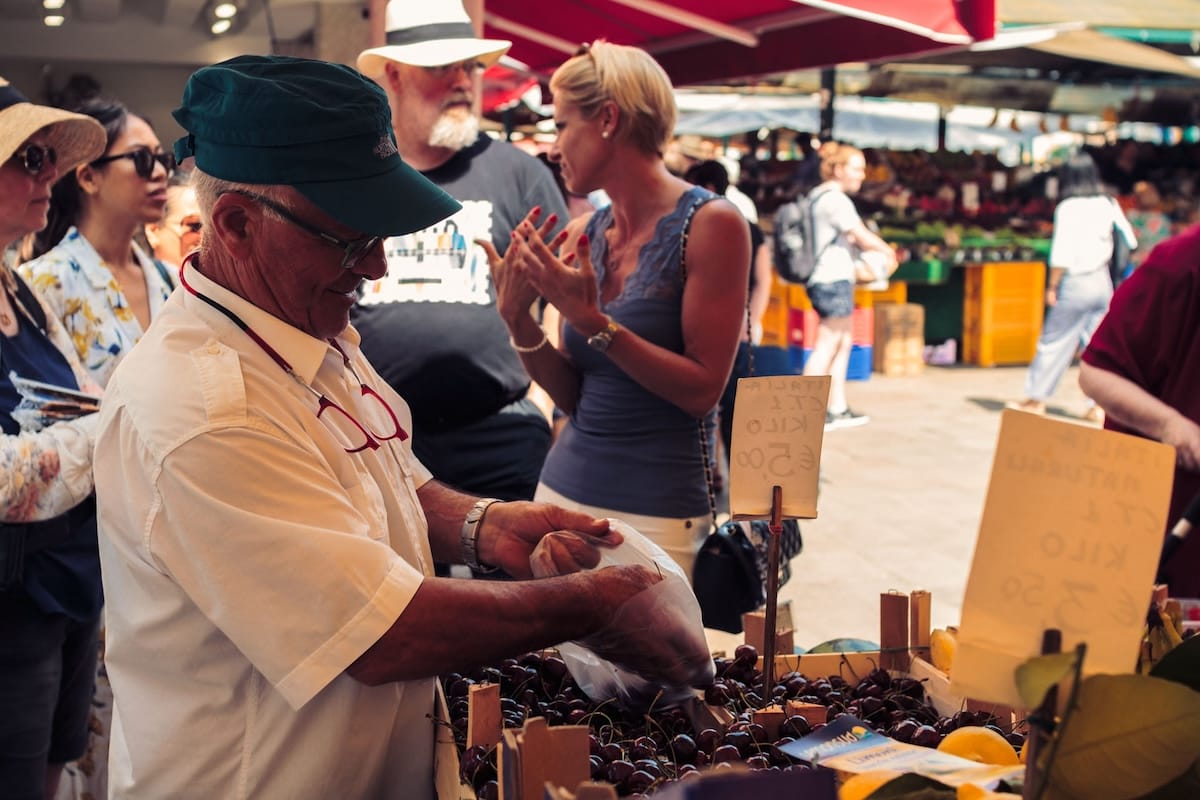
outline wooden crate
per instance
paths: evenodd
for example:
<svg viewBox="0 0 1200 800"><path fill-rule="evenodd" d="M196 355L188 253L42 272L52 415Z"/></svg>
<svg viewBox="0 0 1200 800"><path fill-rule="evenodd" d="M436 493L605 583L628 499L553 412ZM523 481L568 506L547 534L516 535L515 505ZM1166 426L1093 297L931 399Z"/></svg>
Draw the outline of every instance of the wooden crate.
<svg viewBox="0 0 1200 800"><path fill-rule="evenodd" d="M996 262L970 265L966 268L963 302L963 361L980 366L1023 365L1032 361L1041 329L1044 311L1045 267L1044 262Z"/></svg>
<svg viewBox="0 0 1200 800"><path fill-rule="evenodd" d="M924 368L924 308L916 304L885 304L874 307L874 328L873 367L875 372L890 376L914 375L921 374Z"/></svg>

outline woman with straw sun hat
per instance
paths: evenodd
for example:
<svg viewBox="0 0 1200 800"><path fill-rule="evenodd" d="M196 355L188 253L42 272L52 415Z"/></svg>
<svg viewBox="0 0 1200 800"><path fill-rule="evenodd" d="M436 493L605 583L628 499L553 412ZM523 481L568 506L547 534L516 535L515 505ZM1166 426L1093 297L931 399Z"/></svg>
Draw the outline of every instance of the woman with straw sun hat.
<svg viewBox="0 0 1200 800"><path fill-rule="evenodd" d="M78 362L72 344L59 323L5 262L0 268L0 506L0 783L6 798L40 798L54 796L64 764L82 755L86 746L102 603L92 478L95 414L55 423L36 431L23 431L12 415L20 398L10 375L90 392L99 391ZM65 172L102 154L105 140L103 128L91 118L32 103L0 77L0 252L46 225L52 184Z"/></svg>

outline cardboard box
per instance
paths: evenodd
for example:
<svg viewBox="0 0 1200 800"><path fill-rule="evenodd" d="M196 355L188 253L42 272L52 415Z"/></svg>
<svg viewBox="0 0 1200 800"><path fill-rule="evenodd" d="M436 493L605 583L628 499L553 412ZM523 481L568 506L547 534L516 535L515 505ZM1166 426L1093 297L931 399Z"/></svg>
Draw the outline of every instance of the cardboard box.
<svg viewBox="0 0 1200 800"><path fill-rule="evenodd" d="M873 365L874 371L891 376L921 374L924 366L924 308L916 304L881 304L874 309L874 330Z"/></svg>

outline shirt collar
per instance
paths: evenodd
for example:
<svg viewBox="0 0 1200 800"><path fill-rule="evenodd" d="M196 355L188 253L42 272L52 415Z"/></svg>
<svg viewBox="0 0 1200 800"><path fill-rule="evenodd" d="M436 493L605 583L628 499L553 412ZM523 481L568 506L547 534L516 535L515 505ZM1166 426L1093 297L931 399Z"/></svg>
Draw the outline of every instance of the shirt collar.
<svg viewBox="0 0 1200 800"><path fill-rule="evenodd" d="M199 252L194 252L185 259L183 268L185 281L199 293L215 301L236 315L290 364L297 377L311 385L325 357L331 349L328 342L314 337L254 305L247 300L208 278L196 269ZM225 315L184 290L185 301L192 312L215 315L232 323ZM336 339L357 348L359 340L358 334L349 327ZM247 337L247 343L253 350L262 352L260 346ZM348 355L351 350L344 346Z"/></svg>

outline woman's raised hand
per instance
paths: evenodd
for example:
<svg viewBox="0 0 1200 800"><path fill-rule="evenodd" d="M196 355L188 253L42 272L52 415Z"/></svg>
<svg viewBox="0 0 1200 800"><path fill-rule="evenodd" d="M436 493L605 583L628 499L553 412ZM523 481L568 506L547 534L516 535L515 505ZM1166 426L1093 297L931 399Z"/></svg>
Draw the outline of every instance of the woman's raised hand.
<svg viewBox="0 0 1200 800"><path fill-rule="evenodd" d="M522 264L529 281L546 301L555 306L566 321L581 332L601 330L607 322L598 305L598 291L595 271L590 258L590 242L585 233L576 240L574 251L560 259L554 250L566 241L565 232L548 245L539 237L529 235L532 231L523 225L518 228L517 237L521 240Z"/></svg>
<svg viewBox="0 0 1200 800"><path fill-rule="evenodd" d="M498 312L503 320L511 326L522 314L528 314L539 293L526 277L525 272L520 266L521 248L517 245L523 240L514 229L504 257L500 256L492 242L485 239L476 239L475 243L482 247L487 255L492 281L496 291ZM552 231L557 221L557 214L550 214L541 225L537 225L541 212L541 207L534 207L518 225L535 234L539 241Z"/></svg>

